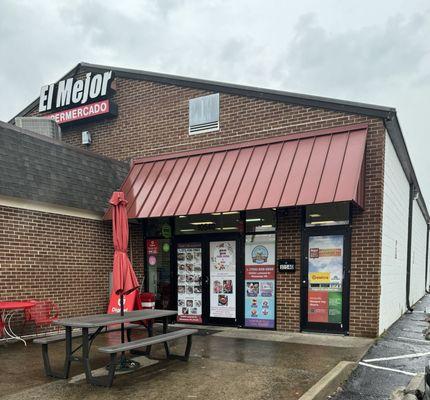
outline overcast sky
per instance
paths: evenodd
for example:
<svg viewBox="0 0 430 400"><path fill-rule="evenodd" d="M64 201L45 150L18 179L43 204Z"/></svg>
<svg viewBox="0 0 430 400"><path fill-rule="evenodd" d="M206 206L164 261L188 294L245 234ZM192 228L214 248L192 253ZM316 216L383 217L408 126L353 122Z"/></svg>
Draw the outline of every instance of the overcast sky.
<svg viewBox="0 0 430 400"><path fill-rule="evenodd" d="M426 0L383 0L313 1L192 0L129 1L125 0L73 1L0 0L0 120L8 120L37 97L41 86L55 81L81 61L162 72L365 102L396 107L411 157L425 197L430 209L430 130L427 123L430 110L430 2Z"/></svg>

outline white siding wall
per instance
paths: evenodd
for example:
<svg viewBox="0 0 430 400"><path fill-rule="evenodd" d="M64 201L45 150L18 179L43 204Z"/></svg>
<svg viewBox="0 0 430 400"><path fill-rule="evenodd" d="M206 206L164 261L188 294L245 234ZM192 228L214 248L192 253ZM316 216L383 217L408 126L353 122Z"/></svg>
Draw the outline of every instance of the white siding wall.
<svg viewBox="0 0 430 400"><path fill-rule="evenodd" d="M382 239L381 280L380 315L379 322L379 332L382 333L404 313L406 306L406 273L407 251L409 192L409 184L388 134L386 134L385 157L384 192Z"/></svg>
<svg viewBox="0 0 430 400"><path fill-rule="evenodd" d="M426 243L427 227L426 222L419 206L416 201L414 201L413 212L412 237L411 260L411 274L410 297L410 301L411 305L415 304L425 293L425 275L426 253Z"/></svg>

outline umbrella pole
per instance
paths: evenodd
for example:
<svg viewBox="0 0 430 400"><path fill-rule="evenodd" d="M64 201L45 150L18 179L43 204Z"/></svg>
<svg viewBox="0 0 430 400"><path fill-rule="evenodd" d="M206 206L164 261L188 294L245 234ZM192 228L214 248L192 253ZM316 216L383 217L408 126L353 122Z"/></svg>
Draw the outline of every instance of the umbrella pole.
<svg viewBox="0 0 430 400"><path fill-rule="evenodd" d="M140 366L140 363L136 361L128 359L127 358L124 350L121 354L120 361L118 366L117 371L128 371L136 369ZM124 317L124 297L121 293L120 298L120 315ZM125 343L125 327L124 323L121 323L121 343Z"/></svg>
<svg viewBox="0 0 430 400"><path fill-rule="evenodd" d="M120 296L120 315L123 316L124 316L124 297L122 293ZM124 331L124 323L121 323L121 343L123 343L125 342ZM126 363L125 352L123 351L121 355L121 366Z"/></svg>
<svg viewBox="0 0 430 400"><path fill-rule="evenodd" d="M124 297L122 293L120 296L120 315L123 316L124 316ZM121 343L124 343L125 338L124 337L124 323L121 323Z"/></svg>

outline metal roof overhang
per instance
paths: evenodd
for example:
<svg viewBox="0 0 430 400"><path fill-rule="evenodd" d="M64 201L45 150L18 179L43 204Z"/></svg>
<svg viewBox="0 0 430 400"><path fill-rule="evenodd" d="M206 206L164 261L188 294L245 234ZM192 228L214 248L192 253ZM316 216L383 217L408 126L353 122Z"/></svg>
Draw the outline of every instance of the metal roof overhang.
<svg viewBox="0 0 430 400"><path fill-rule="evenodd" d="M367 125L354 125L252 141L237 144L143 158L134 160L129 174L122 187L128 201L127 211L130 219L199 214L297 206L350 201L364 208L364 163L367 132ZM105 214L105 219L110 219L110 211Z"/></svg>

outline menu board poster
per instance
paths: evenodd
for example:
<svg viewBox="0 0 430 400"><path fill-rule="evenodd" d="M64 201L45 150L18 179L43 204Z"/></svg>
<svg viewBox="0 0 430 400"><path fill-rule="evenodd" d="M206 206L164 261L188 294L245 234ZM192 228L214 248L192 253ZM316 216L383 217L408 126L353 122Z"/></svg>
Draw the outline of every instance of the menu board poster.
<svg viewBox="0 0 430 400"><path fill-rule="evenodd" d="M209 247L210 255L210 317L219 318L236 318L236 241L216 241L210 243Z"/></svg>
<svg viewBox="0 0 430 400"><path fill-rule="evenodd" d="M343 264L344 240L343 235L329 235L327 236L313 236L309 237L309 264L308 279L309 283L308 292L308 322L331 323L342 323L342 298Z"/></svg>
<svg viewBox="0 0 430 400"><path fill-rule="evenodd" d="M178 289L178 311L177 322L202 323L202 275L201 252L201 243L183 243L177 245Z"/></svg>
<svg viewBox="0 0 430 400"><path fill-rule="evenodd" d="M273 329L275 326L275 273L276 269L275 264L275 235L248 235L246 239L245 252L245 325L247 327Z"/></svg>

